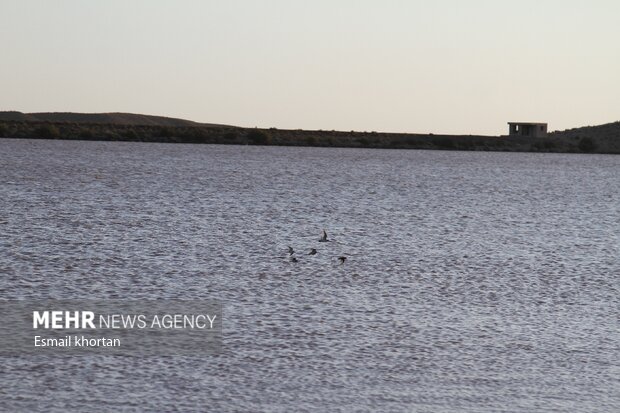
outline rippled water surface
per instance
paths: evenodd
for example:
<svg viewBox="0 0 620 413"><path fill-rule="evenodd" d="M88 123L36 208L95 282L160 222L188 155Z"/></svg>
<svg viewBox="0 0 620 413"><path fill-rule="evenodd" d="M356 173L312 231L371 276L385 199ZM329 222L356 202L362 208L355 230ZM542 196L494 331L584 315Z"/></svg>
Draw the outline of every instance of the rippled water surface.
<svg viewBox="0 0 620 413"><path fill-rule="evenodd" d="M456 412L620 412L620 273L619 256L620 156L298 148L95 142L0 140L0 298L217 298L224 303L224 349L222 354L191 357L38 356L4 357L0 369L0 410L13 411L179 411ZM296 249L299 263L288 262L287 246ZM323 227L333 242L317 242ZM338 256L349 257L344 265L338 265ZM319 250L316 256L307 255L311 247Z"/></svg>

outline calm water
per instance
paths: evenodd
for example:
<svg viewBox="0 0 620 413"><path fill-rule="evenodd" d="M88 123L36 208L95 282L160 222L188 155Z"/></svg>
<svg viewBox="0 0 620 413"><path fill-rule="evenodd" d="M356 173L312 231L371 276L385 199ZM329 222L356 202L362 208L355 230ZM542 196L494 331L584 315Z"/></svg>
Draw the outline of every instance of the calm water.
<svg viewBox="0 0 620 413"><path fill-rule="evenodd" d="M224 305L224 350L221 355L151 358L100 356L3 358L0 379L0 410L15 411L161 411L380 412L620 412L620 277L619 252L620 158L615 156L178 145L131 143L0 140L0 298L218 298ZM296 249L299 263L288 262L288 245ZM324 227L333 242L317 243ZM336 258L342 254L349 258L341 267ZM316 256L305 255L312 247L319 249Z"/></svg>

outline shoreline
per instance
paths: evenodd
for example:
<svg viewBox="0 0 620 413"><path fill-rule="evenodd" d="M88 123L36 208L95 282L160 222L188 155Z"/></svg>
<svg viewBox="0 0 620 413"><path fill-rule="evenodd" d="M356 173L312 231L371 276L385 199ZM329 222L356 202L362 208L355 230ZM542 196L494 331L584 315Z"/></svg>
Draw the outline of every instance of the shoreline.
<svg viewBox="0 0 620 413"><path fill-rule="evenodd" d="M620 154L620 150L609 142L586 135L581 136L570 131L554 132L543 138L515 136L455 135L373 132L305 130L247 128L230 126L185 126L129 125L121 124L4 120L0 122L0 138L102 141L111 141L243 145L321 147L385 149L408 149L507 152Z"/></svg>

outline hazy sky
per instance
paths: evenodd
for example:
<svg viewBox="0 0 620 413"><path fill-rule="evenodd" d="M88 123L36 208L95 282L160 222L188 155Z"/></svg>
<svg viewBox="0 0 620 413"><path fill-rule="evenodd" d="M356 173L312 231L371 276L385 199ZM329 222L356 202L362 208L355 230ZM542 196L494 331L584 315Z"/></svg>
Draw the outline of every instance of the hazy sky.
<svg viewBox="0 0 620 413"><path fill-rule="evenodd" d="M616 0L399 0L320 0L118 1L0 0L0 110L100 112L119 111L179 117L198 121L264 127L437 133L506 134L508 120L547 121L551 130L620 120L620 1Z"/></svg>

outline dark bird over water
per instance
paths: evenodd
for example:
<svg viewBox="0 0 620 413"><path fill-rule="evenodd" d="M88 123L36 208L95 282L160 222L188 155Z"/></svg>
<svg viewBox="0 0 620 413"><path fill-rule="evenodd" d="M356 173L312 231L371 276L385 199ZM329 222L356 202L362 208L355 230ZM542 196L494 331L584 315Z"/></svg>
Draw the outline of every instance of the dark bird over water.
<svg viewBox="0 0 620 413"><path fill-rule="evenodd" d="M339 260L341 265L345 263L343 262L345 262L347 258L345 256L342 256L338 257L338 259Z"/></svg>
<svg viewBox="0 0 620 413"><path fill-rule="evenodd" d="M321 238L320 237L319 242L329 242L329 240L327 238L327 234L325 230L323 230Z"/></svg>
<svg viewBox="0 0 620 413"><path fill-rule="evenodd" d="M314 248L312 248L310 252L309 251L308 255L315 255L317 254L317 250Z"/></svg>
<svg viewBox="0 0 620 413"><path fill-rule="evenodd" d="M291 262L296 263L298 262L297 258L295 257L291 257L290 260Z"/></svg>
<svg viewBox="0 0 620 413"><path fill-rule="evenodd" d="M294 251L292 247L288 246L288 251L289 255L295 254L294 253Z"/></svg>

